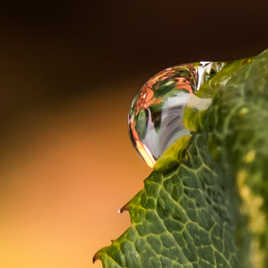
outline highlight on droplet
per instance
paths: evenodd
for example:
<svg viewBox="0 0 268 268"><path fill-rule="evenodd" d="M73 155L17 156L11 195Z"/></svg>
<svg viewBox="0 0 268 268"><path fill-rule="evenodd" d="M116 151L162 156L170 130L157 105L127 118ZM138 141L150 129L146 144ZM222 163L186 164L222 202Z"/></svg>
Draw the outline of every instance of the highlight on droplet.
<svg viewBox="0 0 268 268"><path fill-rule="evenodd" d="M128 122L130 137L133 144L140 155L151 168L155 165L155 163L167 149L171 145L182 136L191 135L191 131L185 127L183 120L184 110L186 106L193 107L198 110L202 110L207 109L211 102L209 98L204 99L195 95L203 84L213 77L216 73L222 69L225 63L221 62L214 62L202 61L200 62L180 65L168 68L155 75L146 82L140 89L132 101L128 117Z"/></svg>

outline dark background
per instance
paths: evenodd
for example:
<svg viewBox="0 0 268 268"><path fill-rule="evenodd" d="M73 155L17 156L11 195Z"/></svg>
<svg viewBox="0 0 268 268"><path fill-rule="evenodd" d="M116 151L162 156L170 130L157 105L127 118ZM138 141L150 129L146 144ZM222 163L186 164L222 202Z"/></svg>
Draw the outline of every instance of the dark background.
<svg viewBox="0 0 268 268"><path fill-rule="evenodd" d="M94 86L112 81L124 80L141 73L145 78L167 66L186 62L208 59L213 60L222 60L248 56L257 54L268 46L267 25L267 8L255 7L251 2L251 7L213 8L205 7L205 3L198 3L204 5L198 8L195 2L183 3L179 1L156 1L145 1L15 1L2 5L0 12L0 64L2 100L2 109L22 109L23 104L32 105L37 103L47 105L50 101L64 102L66 98L80 96L95 91Z"/></svg>
<svg viewBox="0 0 268 268"><path fill-rule="evenodd" d="M1 4L0 13L0 69L1 115L0 120L3 135L11 121L26 110L54 107L74 98L97 93L96 85L109 84L139 76L142 80L135 83L136 88L151 75L166 67L185 62L204 60L223 60L249 56L257 54L268 46L267 28L268 24L267 15L268 9L261 7L256 8L252 2L249 7L243 7L246 3L233 2L232 8L221 7L210 8L208 3L173 1L96 1L11 1Z"/></svg>
<svg viewBox="0 0 268 268"><path fill-rule="evenodd" d="M232 8L210 8L205 2L159 1L49 1L12 1L1 3L0 8L0 234L0 267L10 268L21 267L46 268L101 267L100 263L89 264L96 251L118 237L129 225L128 214L119 215L115 212L134 196L143 186L143 180L151 171L137 155L130 142L127 129L127 115L131 99L141 85L152 75L166 67L187 62L203 60L228 60L255 55L268 47L267 20L268 8L256 7L258 2L249 2L250 6L233 1Z"/></svg>

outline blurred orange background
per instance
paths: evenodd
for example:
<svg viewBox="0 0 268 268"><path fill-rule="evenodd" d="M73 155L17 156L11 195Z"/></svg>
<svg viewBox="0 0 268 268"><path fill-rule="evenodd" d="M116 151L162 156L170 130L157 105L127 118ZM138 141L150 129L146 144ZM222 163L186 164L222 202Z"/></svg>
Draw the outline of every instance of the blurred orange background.
<svg viewBox="0 0 268 268"><path fill-rule="evenodd" d="M177 2L169 5L152 0L144 2L135 1L131 4L124 1L109 2L86 1L43 2L25 1L5 5L0 11L0 148L0 267L7 268L24 267L31 268L56 267L72 268L101 267L100 261L92 265L92 258L95 252L115 239L130 225L128 213L120 215L116 212L143 187L143 181L151 171L136 153L128 136L127 115L131 99L145 80L163 68L182 63L199 60L223 60L254 55L268 47L267 24L267 13L265 9L243 8L205 8L188 8Z"/></svg>
<svg viewBox="0 0 268 268"><path fill-rule="evenodd" d="M119 86L127 89L124 94L100 94L93 99L89 96L83 100L79 100L56 112L47 111L28 115L27 119L18 122L14 131L15 139L20 140L17 146L12 145L12 149L2 162L1 181L2 186L0 236L0 258L1 267L93 267L91 259L96 251L109 243L123 232L129 224L128 214L119 215L116 211L142 188L142 181L150 171L136 154L128 137L126 118L130 99L128 93L131 86L123 84ZM100 263L96 263L94 267L101 267ZM109 85L112 90L114 85Z"/></svg>

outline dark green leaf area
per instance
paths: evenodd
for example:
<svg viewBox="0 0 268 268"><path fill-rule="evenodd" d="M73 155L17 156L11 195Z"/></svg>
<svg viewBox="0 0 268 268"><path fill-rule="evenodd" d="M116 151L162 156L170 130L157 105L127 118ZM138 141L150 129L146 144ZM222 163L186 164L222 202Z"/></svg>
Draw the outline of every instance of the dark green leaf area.
<svg viewBox="0 0 268 268"><path fill-rule="evenodd" d="M130 201L126 207L130 214L132 226L109 246L101 250L96 254L96 258L101 259L104 268L122 267L127 268L207 268L211 267L224 268L237 268L268 267L268 230L267 226L268 212L268 80L268 49L255 57L234 61L229 63L197 92L198 97L213 97L212 104L195 123L197 132L194 133L180 163L170 167L168 161L161 171L154 170L145 181L145 187ZM254 230L250 223L255 221L259 223L258 229ZM247 209L251 204L255 204L254 209ZM251 261L257 256L259 261Z"/></svg>
<svg viewBox="0 0 268 268"><path fill-rule="evenodd" d="M236 260L236 248L233 234L236 224L233 217L234 204L230 204L229 200L224 198L224 183L226 174L220 173L212 159L203 158L199 150L207 150L204 140L207 139L199 135L195 135L192 140L187 152L190 157L174 170L167 172L154 171L145 181L145 188L140 192L128 203L127 208L130 214L132 226L110 246L103 249L96 254L102 260L104 268L112 267L145 268L155 267L159 268L228 267L232 267Z"/></svg>
<svg viewBox="0 0 268 268"><path fill-rule="evenodd" d="M216 155L218 163L225 169L229 168L237 179L241 173L245 174L245 182L251 192L250 197L254 195L261 200L262 205L260 207L256 206L256 212L258 216L254 216L252 212L248 215L251 221L258 221L262 213L268 220L268 122L268 50L265 51L241 66L230 72L227 83L221 84L221 79L215 80L214 86L219 88L219 91L213 100L213 104L207 112L203 123L204 129L202 130L210 133L210 153ZM259 251L264 252L263 262L257 267L268 267L268 233L267 222L258 224L258 230L248 229L255 234L246 238L239 234L240 238L240 248L247 247L251 237L259 242ZM240 230L248 227L240 216L241 222L241 226ZM237 64L232 64L227 68L233 68ZM214 148L220 148L216 154ZM231 198L231 196L227 197L225 193L224 198ZM257 255L262 253L254 253ZM235 186L235 179L233 183ZM250 212L249 209L246 214Z"/></svg>

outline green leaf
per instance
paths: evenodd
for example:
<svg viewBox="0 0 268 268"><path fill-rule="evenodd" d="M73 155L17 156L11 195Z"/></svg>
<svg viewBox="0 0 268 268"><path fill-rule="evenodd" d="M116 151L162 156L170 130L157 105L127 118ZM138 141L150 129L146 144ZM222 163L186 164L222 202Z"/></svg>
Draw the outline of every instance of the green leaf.
<svg viewBox="0 0 268 268"><path fill-rule="evenodd" d="M179 268L220 267L263 268L268 267L267 253L268 249L268 230L267 226L268 204L268 51L265 51L256 57L239 60L228 64L222 71L218 73L200 89L199 97L213 96L213 103L206 112L196 115L196 111L188 110L186 121L191 119L191 111L195 117L193 129L197 131L187 140L188 146L179 142L171 148L167 152L157 163L153 172L145 181L145 187L128 203L124 209L128 210L131 218L131 226L116 240L111 245L100 250L94 258L102 261L104 268L117 268L121 267L134 268ZM178 153L179 143L183 150Z"/></svg>

